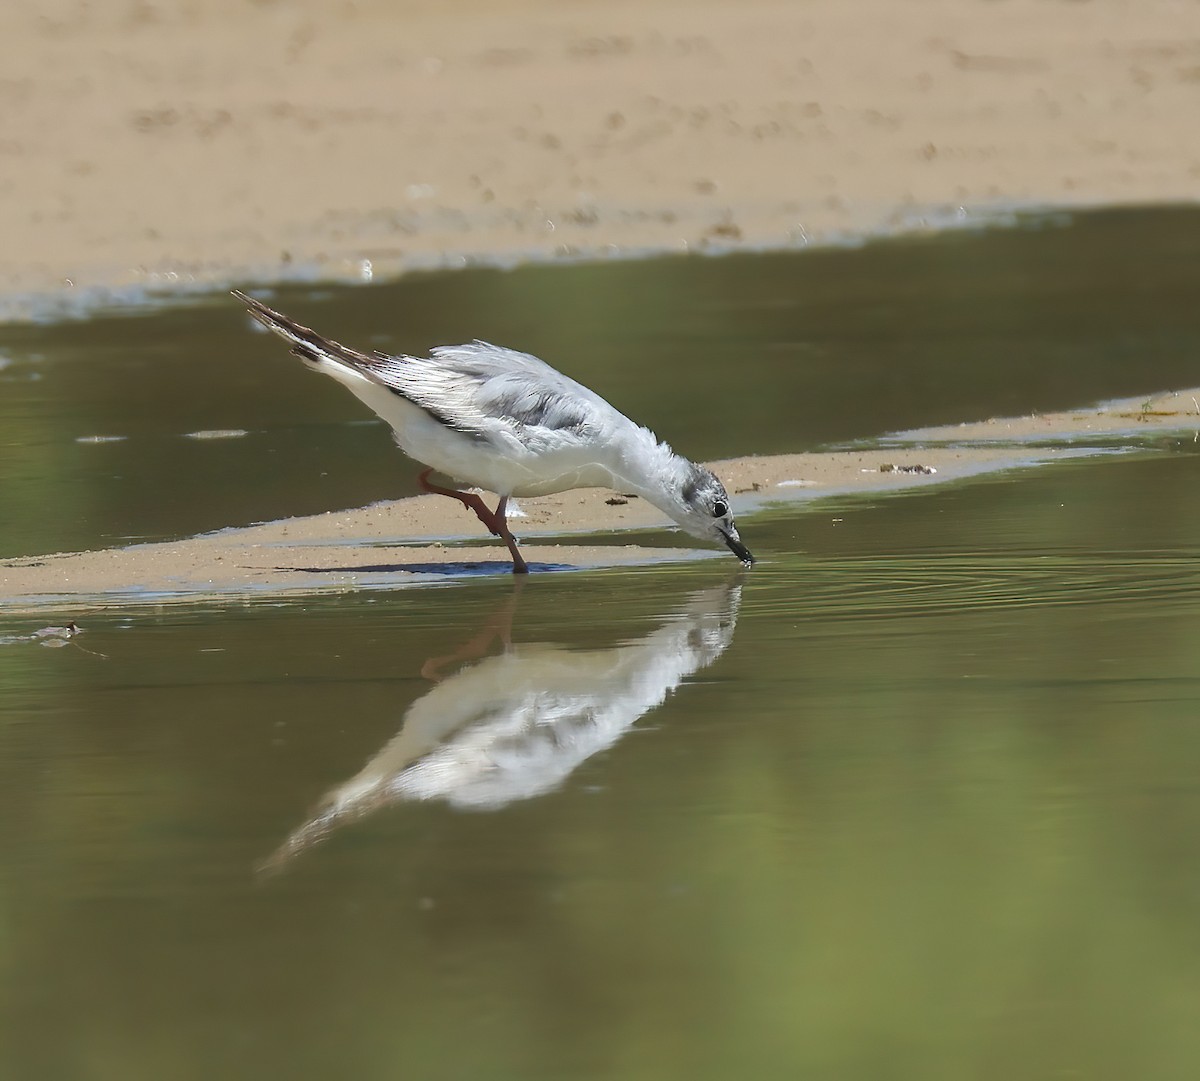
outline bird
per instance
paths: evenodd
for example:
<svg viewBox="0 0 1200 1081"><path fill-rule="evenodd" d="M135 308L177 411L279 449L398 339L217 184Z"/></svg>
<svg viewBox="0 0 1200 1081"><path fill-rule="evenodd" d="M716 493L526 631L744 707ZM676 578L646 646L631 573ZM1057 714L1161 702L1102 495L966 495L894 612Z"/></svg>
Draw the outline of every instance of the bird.
<svg viewBox="0 0 1200 1081"><path fill-rule="evenodd" d="M680 455L647 428L636 424L596 393L532 355L478 340L467 344L435 347L424 357L361 352L328 339L239 290L231 290L253 318L290 344L292 353L312 368L335 378L388 424L401 451L426 468L417 477L421 491L453 498L475 513L482 525L506 544L516 575L529 571L506 519L511 498L535 497L580 488L600 487L637 495L663 512L691 536L725 546L748 568L755 559L740 537L724 485L710 470ZM478 493L440 486L429 478L436 472L463 485L495 493L500 498L493 511Z"/></svg>

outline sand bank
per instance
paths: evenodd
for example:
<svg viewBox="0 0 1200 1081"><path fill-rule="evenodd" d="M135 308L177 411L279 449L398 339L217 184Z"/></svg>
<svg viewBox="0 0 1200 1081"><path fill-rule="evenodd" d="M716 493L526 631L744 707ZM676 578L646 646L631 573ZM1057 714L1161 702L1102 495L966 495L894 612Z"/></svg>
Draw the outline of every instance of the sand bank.
<svg viewBox="0 0 1200 1081"><path fill-rule="evenodd" d="M0 285L9 318L21 315L18 294L146 283L169 291L192 283L320 275L351 279L467 259L806 244L834 237L943 224L1009 207L1193 200L1200 183L1200 144L1191 135L1200 98L1200 5L1169 0L1038 1L884 0L781 2L468 0L445 6L422 0L112 0L8 0L0 8L6 67L0 78Z"/></svg>
<svg viewBox="0 0 1200 1081"><path fill-rule="evenodd" d="M76 612L101 606L406 587L457 576L509 573L505 550L481 540L476 520L450 499L421 496L361 508L220 531L181 541L0 561L0 600L11 610L47 606ZM1000 470L1021 468L1112 449L1122 438L1134 446L1153 433L1186 432L1200 438L1200 392L1199 388L1143 401L1125 401L1085 410L997 420L892 436L873 448L742 459L711 463L733 495L735 512L743 516L742 537L755 549L754 513L776 505L846 493L875 494L922 487ZM523 502L514 524L533 572L703 558L731 560L725 551L621 543L620 532L661 528L668 520L643 500L602 490L580 490ZM578 543L580 536L608 532L609 544Z"/></svg>

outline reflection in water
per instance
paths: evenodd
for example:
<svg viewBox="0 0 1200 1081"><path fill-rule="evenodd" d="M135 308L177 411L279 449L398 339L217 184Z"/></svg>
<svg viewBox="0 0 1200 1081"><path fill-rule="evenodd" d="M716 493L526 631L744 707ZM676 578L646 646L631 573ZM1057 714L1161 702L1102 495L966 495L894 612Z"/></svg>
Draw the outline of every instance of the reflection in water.
<svg viewBox="0 0 1200 1081"><path fill-rule="evenodd" d="M715 661L732 641L741 591L741 575L725 585L697 592L659 628L645 636L608 649L579 651L552 644L512 645L511 630L522 580L481 632L450 657L430 658L420 672L437 684L407 709L400 732L356 775L329 792L316 810L263 865L265 870L276 869L341 826L397 801L442 799L459 808L492 809L551 791L588 757L612 745L643 715L660 704L685 678ZM443 677L442 671L456 663L480 658L499 639L504 651Z"/></svg>

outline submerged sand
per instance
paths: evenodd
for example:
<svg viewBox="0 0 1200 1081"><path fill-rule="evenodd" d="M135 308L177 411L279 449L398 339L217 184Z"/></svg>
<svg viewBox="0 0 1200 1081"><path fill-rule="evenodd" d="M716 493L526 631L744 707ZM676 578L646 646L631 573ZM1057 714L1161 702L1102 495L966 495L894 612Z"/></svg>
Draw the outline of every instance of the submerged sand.
<svg viewBox="0 0 1200 1081"><path fill-rule="evenodd" d="M456 576L510 573L505 549L478 540L478 523L453 500L426 495L355 509L226 530L180 541L0 561L0 601L12 608L49 606L72 611L110 604L130 604L403 587ZM1200 387L1150 399L1118 402L1090 409L995 420L893 435L872 448L729 460L710 464L732 493L745 541L754 548L754 515L776 505L847 493L873 494L917 488L1003 470L1028 467L1139 444L1151 433L1188 432L1200 439ZM652 530L668 524L665 516L639 498L601 490L582 490L521 502L515 526L533 572L707 558L729 560L728 553L685 547L655 547L642 543L622 543L620 531ZM603 532L609 535L601 545L578 539Z"/></svg>

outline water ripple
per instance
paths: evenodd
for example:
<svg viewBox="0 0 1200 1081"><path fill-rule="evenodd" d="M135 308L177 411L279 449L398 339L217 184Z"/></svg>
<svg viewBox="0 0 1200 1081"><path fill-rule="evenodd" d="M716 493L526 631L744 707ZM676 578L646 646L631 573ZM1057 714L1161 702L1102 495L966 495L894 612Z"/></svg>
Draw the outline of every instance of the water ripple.
<svg viewBox="0 0 1200 1081"><path fill-rule="evenodd" d="M788 574L786 587L758 598L758 608L768 611L804 612L811 615L861 617L874 619L909 618L918 614L954 614L984 610L1096 605L1127 601L1159 607L1181 605L1200 606L1200 551L1135 551L1099 554L1059 550L1031 553L987 552L939 553L932 555L825 559Z"/></svg>

